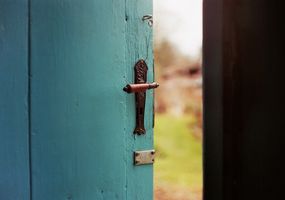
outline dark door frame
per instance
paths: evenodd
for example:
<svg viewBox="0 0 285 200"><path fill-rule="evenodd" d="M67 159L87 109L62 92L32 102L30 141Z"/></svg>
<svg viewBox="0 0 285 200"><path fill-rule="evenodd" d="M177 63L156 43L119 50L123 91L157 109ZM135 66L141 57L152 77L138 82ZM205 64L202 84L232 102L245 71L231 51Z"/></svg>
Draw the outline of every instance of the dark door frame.
<svg viewBox="0 0 285 200"><path fill-rule="evenodd" d="M204 200L260 200L279 199L283 195L285 164L283 150L285 146L285 120L284 116L285 92L285 69L284 60L285 54L284 11L282 1L274 0L204 0L203 60L204 96Z"/></svg>
<svg viewBox="0 0 285 200"><path fill-rule="evenodd" d="M223 116L222 109L223 111L222 98L222 53L223 55L222 46L223 42L222 33L222 17L223 17L222 13L223 9L221 0L204 0L203 11L203 105L204 117L203 121L204 127L203 148L204 171L203 175L204 179L204 193L203 195L205 200L219 199L222 200L223 166L222 168L223 158L222 154L223 150L223 131L222 124Z"/></svg>

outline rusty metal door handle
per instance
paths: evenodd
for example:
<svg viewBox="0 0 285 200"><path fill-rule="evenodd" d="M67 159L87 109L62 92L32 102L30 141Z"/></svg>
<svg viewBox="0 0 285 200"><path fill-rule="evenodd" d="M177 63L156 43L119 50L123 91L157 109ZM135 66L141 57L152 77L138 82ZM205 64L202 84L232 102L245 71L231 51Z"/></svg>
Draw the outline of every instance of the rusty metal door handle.
<svg viewBox="0 0 285 200"><path fill-rule="evenodd" d="M128 93L133 93L144 92L149 89L154 89L160 86L159 85L159 84L155 82L151 83L147 83L139 84L129 84L124 87L123 90Z"/></svg>
<svg viewBox="0 0 285 200"><path fill-rule="evenodd" d="M155 82L151 83L146 83L147 79L147 69L148 71L147 65L144 60L139 60L136 64L134 68L135 72L135 84L129 84L124 87L123 90L128 93L135 93L136 109L136 126L134 132L134 134L139 134L137 135L145 134L144 119L145 106L146 94L146 90L150 89L154 89L158 87L160 85L159 84Z"/></svg>

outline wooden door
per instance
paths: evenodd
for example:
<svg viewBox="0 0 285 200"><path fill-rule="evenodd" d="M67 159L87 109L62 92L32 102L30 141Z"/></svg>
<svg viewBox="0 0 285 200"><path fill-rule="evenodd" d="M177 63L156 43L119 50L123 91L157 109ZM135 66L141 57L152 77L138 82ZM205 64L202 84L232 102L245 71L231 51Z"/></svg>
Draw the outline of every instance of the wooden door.
<svg viewBox="0 0 285 200"><path fill-rule="evenodd" d="M17 163L8 163L4 171L9 169L11 174L3 181L13 180L16 176L22 181L18 182L19 188L15 187L16 193L25 190L24 197L14 195L0 178L2 199L23 200L27 199L40 200L56 200L65 199L83 200L118 199L122 200L153 199L153 178L152 165L134 166L134 151L153 149L153 91L146 92L145 122L146 134L141 136L133 134L136 116L134 95L125 93L122 88L127 84L134 82L134 65L140 59L144 59L148 66L148 82L153 82L152 33L152 27L142 20L143 16L152 14L152 0L86 0L82 1L74 0L31 0L24 5L23 1L15 0L12 5L18 4L21 13L12 8L10 12L0 13L6 17L17 15L24 28L11 29L12 35L7 34L7 38L11 37L17 33L14 38L24 43L20 45L11 39L9 45L19 46L19 50L23 55L16 54L6 59L18 66L17 71L1 67L1 82L5 81L15 92L7 95L8 88L1 87L1 97L5 97L5 104L1 105L1 142L1 164L6 157L14 156L16 151L18 157L13 159L20 164L16 167ZM14 137L7 141L5 137L9 130L2 119L10 112L12 123L11 127L20 123ZM13 112L4 109L15 104L19 107ZM15 76L20 76L16 84ZM1 166L1 177L4 177ZM1 34L0 38L5 37Z"/></svg>
<svg viewBox="0 0 285 200"><path fill-rule="evenodd" d="M28 30L27 1L23 0L15 0L11 1L0 0L0 200L28 200L30 192L29 173L29 112L28 89L28 45L27 41L28 35Z"/></svg>

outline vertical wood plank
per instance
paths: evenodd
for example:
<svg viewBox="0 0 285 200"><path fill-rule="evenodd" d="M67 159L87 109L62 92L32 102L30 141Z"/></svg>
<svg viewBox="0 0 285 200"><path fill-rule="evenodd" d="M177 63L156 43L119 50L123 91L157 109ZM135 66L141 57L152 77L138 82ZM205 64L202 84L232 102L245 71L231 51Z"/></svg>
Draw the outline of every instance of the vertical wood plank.
<svg viewBox="0 0 285 200"><path fill-rule="evenodd" d="M223 86L223 18L224 11L223 4L223 0L204 0L203 15L203 114L203 153L204 166L203 175L203 195L206 200L218 200L223 199L223 133L223 94L222 90Z"/></svg>
<svg viewBox="0 0 285 200"><path fill-rule="evenodd" d="M27 27L28 17L28 13L27 0L0 0L0 200L29 200L29 149L28 145L29 141L28 121L28 48L28 31Z"/></svg>
<svg viewBox="0 0 285 200"><path fill-rule="evenodd" d="M145 121L146 135L137 136L132 133L135 125L135 103L134 96L132 95L127 96L127 137L127 156L128 154L127 170L128 174L127 179L127 200L148 200L153 199L153 165L146 165L137 167L133 166L133 159L131 153L137 150L142 150L153 149L153 127L152 129L153 121L153 91L151 90L147 92L146 104ZM133 68L135 63L140 59L144 59L148 66L148 82L153 81L153 66L152 43L152 29L147 22L142 22L142 17L145 15L152 15L152 0L126 0L126 40L127 44L126 59L127 83L133 82L134 78L134 72Z"/></svg>
<svg viewBox="0 0 285 200"><path fill-rule="evenodd" d="M125 85L125 56L126 49L125 28L125 0L102 0L98 1L88 0L81 1L77 0L32 0L31 7L31 45L31 61L32 79L31 83L32 107L32 149L33 199L56 200L64 199L87 200L101 200L126 199L126 155L126 146L125 133L126 127L126 94L122 89Z"/></svg>

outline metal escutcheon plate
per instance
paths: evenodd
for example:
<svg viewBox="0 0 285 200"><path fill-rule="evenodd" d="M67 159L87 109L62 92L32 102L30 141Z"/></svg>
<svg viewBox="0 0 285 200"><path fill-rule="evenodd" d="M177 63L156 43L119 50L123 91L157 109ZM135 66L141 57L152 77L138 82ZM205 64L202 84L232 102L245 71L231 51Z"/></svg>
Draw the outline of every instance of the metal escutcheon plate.
<svg viewBox="0 0 285 200"><path fill-rule="evenodd" d="M153 164L155 159L155 150L146 150L144 151L135 151L134 154L134 164L136 165L140 165Z"/></svg>

